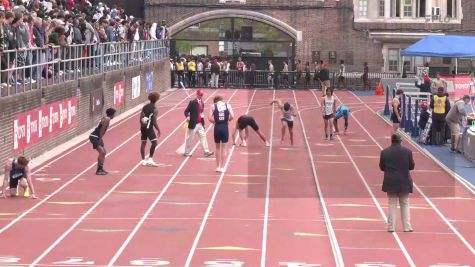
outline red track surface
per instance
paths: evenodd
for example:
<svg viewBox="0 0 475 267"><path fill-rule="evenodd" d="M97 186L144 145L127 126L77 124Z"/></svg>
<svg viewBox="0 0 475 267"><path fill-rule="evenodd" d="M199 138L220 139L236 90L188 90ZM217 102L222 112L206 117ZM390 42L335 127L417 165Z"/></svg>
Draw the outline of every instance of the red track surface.
<svg viewBox="0 0 475 267"><path fill-rule="evenodd" d="M183 110L188 102L182 90L162 99L159 105L161 136L156 159L162 165L159 169L139 166L138 115L132 116L109 131L105 139L109 154L105 165L111 174L105 177L94 176L96 154L87 141L34 170L39 200L16 199L2 200L0 210L0 266L34 265L47 266L293 266L475 266L475 260L475 200L474 196L429 158L405 142L415 152L416 168L413 177L417 187L411 199L414 233L386 233L387 198L381 190L382 175L378 167L380 149L389 145L388 135L392 129L373 112L382 108L382 97L357 97L349 92L337 92L338 99L352 108L349 134L330 142L323 140L324 133L319 104L320 92L306 91L283 91L219 90L205 92L210 104L213 94L219 94L231 102L237 116L247 112L255 117L261 128L274 144L267 149L253 132L247 148L231 147L227 172L222 175L215 173L215 160L202 158L201 146L197 145L192 158L184 158L174 152L183 142ZM280 113L269 104L273 98L281 98L299 107L300 117L295 120L295 146L280 145ZM208 126L208 142L213 149L212 126Z"/></svg>

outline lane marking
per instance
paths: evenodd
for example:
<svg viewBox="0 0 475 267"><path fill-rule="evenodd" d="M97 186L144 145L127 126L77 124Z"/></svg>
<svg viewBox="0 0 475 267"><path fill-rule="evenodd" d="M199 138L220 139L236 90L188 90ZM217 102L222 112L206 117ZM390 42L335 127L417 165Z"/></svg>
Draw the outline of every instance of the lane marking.
<svg viewBox="0 0 475 267"><path fill-rule="evenodd" d="M83 205L92 204L95 202L77 202L69 201L71 202L63 201L60 201L56 202L45 202L49 204L64 205Z"/></svg>
<svg viewBox="0 0 475 267"><path fill-rule="evenodd" d="M79 229L77 230L85 232L102 233L109 233L126 232L130 230L125 229L113 229L103 228L99 228L97 229Z"/></svg>
<svg viewBox="0 0 475 267"><path fill-rule="evenodd" d="M313 175L317 189L318 195L322 209L326 228L328 233L336 266L339 267L343 267L345 266L341 252L332 223L330 217L326 204L318 177L314 159L312 149L308 140L307 132L304 123L295 92L293 91L294 100L296 105L296 109L298 110L300 123L302 130L312 170Z"/></svg>
<svg viewBox="0 0 475 267"><path fill-rule="evenodd" d="M196 248L199 250L212 250L229 251L259 251L259 249L250 248L233 246L220 246L216 247L212 247Z"/></svg>
<svg viewBox="0 0 475 267"><path fill-rule="evenodd" d="M268 153L268 160L267 173L266 184L264 216L263 229L262 247L261 260L261 267L266 267L267 248L268 228L269 210L270 198L269 200L271 182L272 162L273 141L272 143L271 141ZM271 127L270 139L272 140L274 137L274 122L275 112L272 112L271 119L271 124L270 129ZM275 96L276 92L277 91L273 90L273 95L272 100L276 99ZM272 111L276 110L275 109L275 103L272 103Z"/></svg>
<svg viewBox="0 0 475 267"><path fill-rule="evenodd" d="M205 205L208 203L200 202L161 202L162 204L177 205L181 206L196 205Z"/></svg>
<svg viewBox="0 0 475 267"><path fill-rule="evenodd" d="M113 266L130 242L147 218L152 212L153 210L161 200L163 196L171 185L172 185L175 179L190 159L190 157L185 157L182 163L170 179L161 192L150 206L149 208L144 214L133 230L117 251L109 262L107 266ZM232 95L228 99L229 102L239 90L235 90ZM192 154L197 148L200 143L196 143L191 152ZM210 126L206 129L205 134L213 127ZM218 91L217 89L215 92L208 97L208 99ZM184 120L179 126L179 128L183 126Z"/></svg>
<svg viewBox="0 0 475 267"><path fill-rule="evenodd" d="M117 191L114 193L125 194L137 195L148 194L157 194L160 192L156 191L157 192L151 191Z"/></svg>
<svg viewBox="0 0 475 267"><path fill-rule="evenodd" d="M374 207L373 205L361 204L354 204L348 203L350 204L331 204L328 206L341 207Z"/></svg>
<svg viewBox="0 0 475 267"><path fill-rule="evenodd" d="M366 180L359 167L356 163L353 157L344 143L341 138L337 137L338 140L351 162L360 179L363 183L367 191L370 195L373 201L385 222L388 221L387 217L380 204L378 200L374 194L370 186ZM416 267L415 263L401 240L396 232L392 232L392 234L398 244L406 259L411 267ZM335 96L337 101L341 102L336 94ZM363 130L367 132L367 135L371 137L369 133L363 127ZM352 118L356 119L353 114ZM317 100L319 99L314 95Z"/></svg>
<svg viewBox="0 0 475 267"><path fill-rule="evenodd" d="M47 196L32 207L24 212L16 218L6 225L0 229L0 235L8 229L27 215L41 205L60 192L69 185L78 179L84 174L94 167L98 164L95 162L81 172L75 176L70 180L57 189L52 193ZM135 134L120 144L106 155L106 159L107 158L122 147L128 143L140 133L138 130ZM184 98L174 106L175 108L167 111L160 116L159 115L159 119L163 117L175 109L183 102L188 99ZM53 160L50 164L54 162ZM60 158L56 159L59 160ZM63 155L64 156L67 154Z"/></svg>
<svg viewBox="0 0 475 267"><path fill-rule="evenodd" d="M191 247L184 266L189 267L190 265L199 241L201 237L205 227L207 221L211 212L211 210L224 177L225 173L221 173L218 180L217 184L213 193L204 216L201 221L199 230L198 231L193 242L192 247ZM234 152L237 146L232 146L230 151L224 168L226 169L229 167L229 163ZM244 114L249 114L250 108L254 99L257 90L254 90L252 95L247 109ZM235 142L237 142L239 136L236 136Z"/></svg>
<svg viewBox="0 0 475 267"><path fill-rule="evenodd" d="M439 216L449 227L469 250L474 256L475 254L475 250L473 247L464 237L453 225L437 207L427 196L417 185L414 181L414 187L419 193ZM372 134L370 134L357 118L356 116L352 116L357 123L366 133L379 148L381 150L383 150L383 148L379 143L374 137ZM368 107L368 108L372 110L372 109Z"/></svg>
<svg viewBox="0 0 475 267"><path fill-rule="evenodd" d="M347 218L332 218L333 221L373 221L380 222L384 220L374 218L370 218L356 217L351 217Z"/></svg>
<svg viewBox="0 0 475 267"><path fill-rule="evenodd" d="M214 183L202 182L174 182L174 184L186 185L195 186L210 185L214 185Z"/></svg>
<svg viewBox="0 0 475 267"><path fill-rule="evenodd" d="M324 234L312 233L298 232L294 232L291 234L295 236L308 237L328 237L328 235Z"/></svg>
<svg viewBox="0 0 475 267"><path fill-rule="evenodd" d="M133 168L104 195L86 212L67 230L51 245L37 258L33 262L30 266L35 266L45 257L70 233L91 213L93 212L95 208L99 205L111 194L136 170L141 166L141 162L138 162ZM177 127L157 145L157 149L159 148L179 130L184 122L184 120L179 123ZM163 116L167 113L165 113L161 116ZM195 148L198 146L196 144ZM183 101L187 99L181 100ZM170 111L174 109L168 110Z"/></svg>

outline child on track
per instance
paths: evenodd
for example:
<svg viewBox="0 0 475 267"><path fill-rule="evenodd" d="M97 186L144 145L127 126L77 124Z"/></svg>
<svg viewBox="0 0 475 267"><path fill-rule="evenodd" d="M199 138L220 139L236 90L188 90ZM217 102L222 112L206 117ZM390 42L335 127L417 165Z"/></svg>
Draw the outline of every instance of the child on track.
<svg viewBox="0 0 475 267"><path fill-rule="evenodd" d="M281 100L280 99L276 99L269 104L273 105L271 104L277 103L282 112L281 117L282 126L281 133L281 145L283 145L286 131L288 128L290 139L291 144L293 147L294 143L293 132L294 119L297 115L294 108L290 103L286 102L283 105Z"/></svg>

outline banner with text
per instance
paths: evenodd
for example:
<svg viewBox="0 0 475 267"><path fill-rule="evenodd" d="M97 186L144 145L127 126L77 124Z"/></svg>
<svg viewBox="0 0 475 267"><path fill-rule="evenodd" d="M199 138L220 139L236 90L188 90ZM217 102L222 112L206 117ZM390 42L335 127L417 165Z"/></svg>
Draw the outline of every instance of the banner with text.
<svg viewBox="0 0 475 267"><path fill-rule="evenodd" d="M469 95L471 86L471 79L469 75L444 75L441 77L447 81L447 91L452 94L452 93L457 97L461 97L465 95Z"/></svg>
<svg viewBox="0 0 475 267"><path fill-rule="evenodd" d="M124 105L125 99L125 81L121 81L114 84L114 107L117 108L122 107L120 106Z"/></svg>
<svg viewBox="0 0 475 267"><path fill-rule="evenodd" d="M66 130L72 128L76 125L77 115L77 101L75 96L67 99L42 106L33 110L18 114L13 117L14 144L13 151L20 151L25 149L30 146L35 144Z"/></svg>
<svg viewBox="0 0 475 267"><path fill-rule="evenodd" d="M137 98L140 96L140 76L135 76L137 77L132 78L132 99L136 99Z"/></svg>

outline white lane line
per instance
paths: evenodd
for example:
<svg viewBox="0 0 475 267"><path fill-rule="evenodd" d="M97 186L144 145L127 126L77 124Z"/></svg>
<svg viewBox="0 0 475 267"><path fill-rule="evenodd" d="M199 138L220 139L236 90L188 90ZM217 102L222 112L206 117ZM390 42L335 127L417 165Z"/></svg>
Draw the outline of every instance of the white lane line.
<svg viewBox="0 0 475 267"><path fill-rule="evenodd" d="M464 237L453 225L445 216L436 206L425 194L417 185L414 181L414 187L423 197L430 206L449 227L457 236L469 250L474 256L475 254L475 250L473 247ZM383 150L383 148L380 144L374 137L372 134L370 134L357 118L356 116L353 116L353 118L358 125L362 128L374 143L378 146L380 150Z"/></svg>
<svg viewBox="0 0 475 267"><path fill-rule="evenodd" d="M80 173L64 184L52 193L47 196L32 207L20 215L8 224L1 229L0 230L0 235L24 217L31 212L44 203L57 194L84 174L94 167L97 163L95 162L88 167ZM119 145L107 154L106 157L107 158L122 147L139 134L137 131L135 134ZM187 99L185 98L176 104L173 109L172 108L158 117L161 118L178 107L179 105Z"/></svg>
<svg viewBox="0 0 475 267"><path fill-rule="evenodd" d="M354 158L349 151L347 147L338 135L337 139L340 143L345 151L358 175L372 199L385 222L387 222L388 219L379 202L375 196L372 190L354 159ZM398 233L392 231L392 234L406 258L410 266L416 266L412 258L403 243L399 237ZM341 102L335 94L335 98L341 103ZM354 118L354 116L351 117Z"/></svg>
<svg viewBox="0 0 475 267"><path fill-rule="evenodd" d="M341 248L339 246L336 236L330 217L324 197L322 191L319 179L317 173L312 150L308 140L304 123L302 117L301 111L300 111L297 99L295 92L293 92L297 110L299 111L299 118L302 129L303 135L306 145L308 154L312 169L312 173L315 181L321 206L322 206L323 215L325 223L329 236L329 238L333 253L336 266L341 267L345 266L341 252Z"/></svg>
<svg viewBox="0 0 475 267"><path fill-rule="evenodd" d="M158 205L163 196L167 191L186 164L189 161L190 157L186 157L182 163L173 175L157 197L144 214L133 230L117 251L109 262L107 266L113 266L118 259L134 237L135 235L142 226L147 218L152 212L154 208ZM191 152L192 154L197 148L200 143L196 143ZM213 127L210 126L206 129L205 134ZM235 90L233 94L229 99L231 99L238 90Z"/></svg>
<svg viewBox="0 0 475 267"><path fill-rule="evenodd" d="M270 185L272 166L272 158L273 144L272 139L273 141L274 125L274 118L275 112L272 111L271 122L271 132L269 140L271 140L268 155L268 166L266 184L265 208L264 216L263 229L263 233L261 259L261 267L266 267L267 245L268 228L269 212L269 205L270 201L269 197L270 193ZM273 90L273 100L275 100L275 90ZM272 106L272 110L274 111L275 105L273 102Z"/></svg>
<svg viewBox="0 0 475 267"><path fill-rule="evenodd" d="M140 160L133 168L104 195L90 208L67 230L52 244L38 257L36 258L30 266L34 266L38 264L47 255L63 240L90 214L94 211L97 206L98 206L124 182L137 168L141 166ZM157 145L156 150L160 147L169 139L180 129L181 129L183 124L186 120L182 120L174 130ZM164 113L161 117L165 115ZM174 109L170 109L170 111Z"/></svg>
<svg viewBox="0 0 475 267"><path fill-rule="evenodd" d="M222 173L217 183L217 185L214 191L204 216L201 222L200 227L198 231L188 255L186 262L184 266L186 267L190 266L193 257L200 239L201 237L207 222L216 197L222 183L225 173ZM225 169L227 169L228 165L233 154L235 150L236 146L232 146L231 150L229 154L225 165ZM256 93L256 89L254 91L246 111L245 114L249 113L254 97ZM238 142L239 136L237 136L234 142Z"/></svg>

